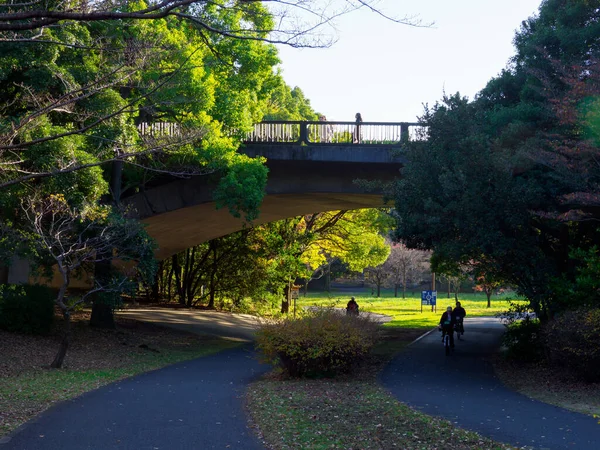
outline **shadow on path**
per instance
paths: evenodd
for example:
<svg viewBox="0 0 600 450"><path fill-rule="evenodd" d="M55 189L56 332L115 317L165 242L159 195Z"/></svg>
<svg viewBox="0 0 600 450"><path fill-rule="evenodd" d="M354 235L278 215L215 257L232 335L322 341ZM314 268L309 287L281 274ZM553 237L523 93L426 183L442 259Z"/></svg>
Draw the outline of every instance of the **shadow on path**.
<svg viewBox="0 0 600 450"><path fill-rule="evenodd" d="M120 316L170 327L189 332L214 335L227 338L237 339L250 342L254 340L254 335L259 324L259 319L254 316L246 314L233 314L224 312L212 311L180 309L148 308L135 308L117 312Z"/></svg>
<svg viewBox="0 0 600 450"><path fill-rule="evenodd" d="M505 388L495 376L491 364L485 357L497 351L504 328L497 318L473 318L465 321L465 339L456 342L456 349L452 355L446 357L440 335L436 330L410 346L396 358L382 373L381 382L396 398L426 413L442 417L463 428L470 429L497 440L518 446L529 446L539 449L561 449L600 450L600 425L592 417L566 410L530 399L523 395Z"/></svg>

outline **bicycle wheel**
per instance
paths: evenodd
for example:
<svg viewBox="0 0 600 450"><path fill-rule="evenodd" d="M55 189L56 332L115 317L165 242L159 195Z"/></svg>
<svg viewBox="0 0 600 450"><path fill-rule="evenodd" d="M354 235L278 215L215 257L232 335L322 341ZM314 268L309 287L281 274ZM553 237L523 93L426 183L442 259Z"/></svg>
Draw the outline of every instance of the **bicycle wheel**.
<svg viewBox="0 0 600 450"><path fill-rule="evenodd" d="M450 353L450 348L449 335L447 332L445 336L445 342L444 340L445 346L445 353L447 357Z"/></svg>

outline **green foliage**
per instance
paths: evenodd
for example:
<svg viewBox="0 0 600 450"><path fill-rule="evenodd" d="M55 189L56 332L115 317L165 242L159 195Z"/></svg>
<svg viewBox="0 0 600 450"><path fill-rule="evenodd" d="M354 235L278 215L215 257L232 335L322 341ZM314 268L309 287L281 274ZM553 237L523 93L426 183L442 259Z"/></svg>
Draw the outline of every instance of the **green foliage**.
<svg viewBox="0 0 600 450"><path fill-rule="evenodd" d="M250 222L258 217L260 205L264 196L264 188L266 184L268 170L263 164L263 160L254 158L250 158L243 155L236 155L235 161L226 168L226 173L220 180L214 195L215 200L218 208L227 207L234 217L240 217L242 212L244 212L246 221Z"/></svg>
<svg viewBox="0 0 600 450"><path fill-rule="evenodd" d="M596 69L600 40L598 2L542 1L538 14L524 22L514 41L517 53L510 65L471 101L457 95L446 96L432 107L426 107L421 121L428 129L428 140L411 143L407 156L411 163L405 167L394 192L397 215L397 237L412 247L434 250L433 266L471 265L488 278L513 285L528 298L541 321L550 320L555 313L581 303L580 292L592 297L593 282L575 270L569 256L570 248L588 249L600 245L600 236L596 231L599 170L594 161L597 155L598 96L600 92L600 74Z"/></svg>
<svg viewBox="0 0 600 450"><path fill-rule="evenodd" d="M47 334L51 329L54 318L54 299L55 295L51 289L45 286L37 285L0 285L0 328L4 329L8 331L30 334Z"/></svg>
<svg viewBox="0 0 600 450"><path fill-rule="evenodd" d="M336 374L348 372L358 363L366 357L376 341L378 334L378 324L365 317L351 317L330 308L312 312L298 320L289 319L265 325L257 332L257 347L267 361L279 364L291 377L316 376L332 376Z"/></svg>
<svg viewBox="0 0 600 450"><path fill-rule="evenodd" d="M586 306L591 307L596 307L600 306L600 255L597 245L586 250L578 248L570 252L571 261L576 265L576 273L573 278L565 274L560 278L553 279L551 285L553 293L554 302L557 306L557 311L582 307Z"/></svg>
<svg viewBox="0 0 600 450"><path fill-rule="evenodd" d="M543 356L543 342L541 336L541 325L538 319L525 318L519 321L515 321L507 325L507 329L502 339L502 343L506 348L506 354L507 358L528 362L540 360Z"/></svg>
<svg viewBox="0 0 600 450"><path fill-rule="evenodd" d="M581 308L575 310L564 312L546 325L544 331L544 340L550 362L568 368L586 381L595 382L600 381L600 308Z"/></svg>

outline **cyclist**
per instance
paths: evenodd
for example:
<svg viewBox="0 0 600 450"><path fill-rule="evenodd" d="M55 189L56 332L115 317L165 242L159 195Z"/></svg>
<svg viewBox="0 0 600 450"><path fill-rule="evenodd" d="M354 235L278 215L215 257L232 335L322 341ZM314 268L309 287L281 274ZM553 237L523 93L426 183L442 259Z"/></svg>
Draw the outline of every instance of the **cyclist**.
<svg viewBox="0 0 600 450"><path fill-rule="evenodd" d="M442 332L442 343L444 343L444 338L447 333L449 336L450 347L454 349L454 331L455 319L452 313L452 307L448 306L446 311L442 315L438 327Z"/></svg>
<svg viewBox="0 0 600 450"><path fill-rule="evenodd" d="M358 316L359 314L359 306L355 300L355 297L351 297L351 300L348 302L346 310L346 314L349 315L353 315Z"/></svg>
<svg viewBox="0 0 600 450"><path fill-rule="evenodd" d="M460 332L462 336L464 333L464 324L463 324L466 313L465 309L462 307L460 301L456 301L456 306L452 312L452 316L454 317L455 321L456 322L460 324Z"/></svg>

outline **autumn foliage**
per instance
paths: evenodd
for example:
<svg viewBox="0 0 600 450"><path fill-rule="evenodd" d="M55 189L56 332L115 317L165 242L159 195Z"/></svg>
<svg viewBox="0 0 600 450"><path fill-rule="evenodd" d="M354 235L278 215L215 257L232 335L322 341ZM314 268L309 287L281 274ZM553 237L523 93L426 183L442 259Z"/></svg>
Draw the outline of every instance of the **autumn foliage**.
<svg viewBox="0 0 600 450"><path fill-rule="evenodd" d="M331 376L341 373L347 373L368 355L378 336L378 324L367 317L347 316L338 310L326 309L308 313L308 315L297 320L289 319L265 325L257 333L257 347L262 353L265 360L280 366L291 377L315 376Z"/></svg>

